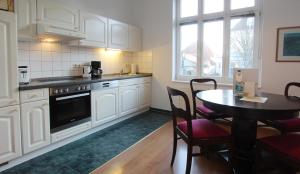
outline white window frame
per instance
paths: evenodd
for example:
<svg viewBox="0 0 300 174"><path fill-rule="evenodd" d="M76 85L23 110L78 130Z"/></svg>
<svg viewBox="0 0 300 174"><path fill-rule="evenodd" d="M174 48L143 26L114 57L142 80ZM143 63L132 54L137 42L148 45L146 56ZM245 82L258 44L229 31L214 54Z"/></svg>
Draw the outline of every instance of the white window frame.
<svg viewBox="0 0 300 174"><path fill-rule="evenodd" d="M220 83L227 84L232 84L232 79L228 77L229 70L230 52L230 22L232 17L236 17L249 15L253 15L255 19L254 38L254 55L255 68L258 68L260 75L261 73L261 58L260 54L261 36L261 6L262 0L255 0L255 7L249 7L235 10L231 10L231 0L224 0L224 11L215 13L207 14L203 14L203 6L204 0L198 0L198 15L190 17L180 18L180 0L173 0L174 4L173 17L174 22L173 25L173 69L172 80L182 82L189 81L194 78L213 78ZM202 52L203 44L202 40L203 36L203 23L209 21L217 20L218 19L223 19L224 23L224 29L223 54L222 77L210 77L202 76L201 65L202 59ZM187 24L194 24L198 24L197 61L197 76L184 76L179 74L180 70L180 61L181 57L180 50L180 26Z"/></svg>

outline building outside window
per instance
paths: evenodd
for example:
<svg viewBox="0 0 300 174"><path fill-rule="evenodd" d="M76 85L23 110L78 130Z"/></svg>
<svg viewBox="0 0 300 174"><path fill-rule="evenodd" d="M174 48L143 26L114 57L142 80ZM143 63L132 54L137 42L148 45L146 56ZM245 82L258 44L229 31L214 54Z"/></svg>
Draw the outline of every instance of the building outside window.
<svg viewBox="0 0 300 174"><path fill-rule="evenodd" d="M227 83L231 82L233 72L233 68L260 68L259 48L260 28L260 11L259 0L174 0L176 4L176 40L176 61L174 71L175 80L188 80L198 77L206 78L204 77L214 78L220 82Z"/></svg>

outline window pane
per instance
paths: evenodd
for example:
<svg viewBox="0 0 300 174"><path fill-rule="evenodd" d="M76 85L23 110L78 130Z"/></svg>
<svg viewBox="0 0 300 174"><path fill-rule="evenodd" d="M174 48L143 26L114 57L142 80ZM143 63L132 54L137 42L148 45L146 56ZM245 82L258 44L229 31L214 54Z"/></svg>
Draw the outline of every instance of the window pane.
<svg viewBox="0 0 300 174"><path fill-rule="evenodd" d="M254 63L254 26L255 22L254 17L242 17L240 18L235 18L231 19L230 43L230 54L229 73L229 77L232 77L232 68L253 68L255 64Z"/></svg>
<svg viewBox="0 0 300 174"><path fill-rule="evenodd" d="M202 1L204 2L204 14L206 14L218 12L222 12L224 9L224 0L206 0Z"/></svg>
<svg viewBox="0 0 300 174"><path fill-rule="evenodd" d="M180 63L180 75L189 76L195 76L197 72L197 49L198 29L198 25L196 24L193 24L189 25L184 25L180 27Z"/></svg>
<svg viewBox="0 0 300 174"><path fill-rule="evenodd" d="M254 7L255 5L255 0L231 0L231 8L232 10L237 9L249 7Z"/></svg>
<svg viewBox="0 0 300 174"><path fill-rule="evenodd" d="M195 16L198 14L198 0L181 0L180 3L180 17L182 18L186 17Z"/></svg>
<svg viewBox="0 0 300 174"><path fill-rule="evenodd" d="M222 76L222 67L223 47L223 21L213 21L209 22L205 22L204 24L203 41L203 50L202 71L202 75L205 76L210 76L217 77Z"/></svg>

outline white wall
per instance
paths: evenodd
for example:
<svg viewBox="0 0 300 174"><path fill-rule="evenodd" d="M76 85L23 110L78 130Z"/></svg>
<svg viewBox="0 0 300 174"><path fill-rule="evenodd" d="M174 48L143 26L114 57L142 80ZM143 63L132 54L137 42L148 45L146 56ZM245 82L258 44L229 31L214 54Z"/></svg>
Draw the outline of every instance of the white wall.
<svg viewBox="0 0 300 174"><path fill-rule="evenodd" d="M132 0L133 10L134 8L133 15L135 24L143 28L143 45L145 50L152 49L153 53L153 74L152 107L164 109L169 109L169 103L166 91L166 86L169 85L189 92L188 84L173 83L171 80L172 74L172 4L172 0ZM270 92L282 94L286 83L290 81L300 81L300 63L275 63L276 41L276 28L286 26L300 26L300 22L299 18L300 14L300 0L263 0L263 23L262 30L263 34L262 41L262 90Z"/></svg>
<svg viewBox="0 0 300 174"><path fill-rule="evenodd" d="M133 0L133 7L134 9L133 14L134 20L139 27L142 27L143 31L143 49L147 50L151 49L152 51L153 70L152 99L152 107L157 108L165 109L169 109L169 102L167 97L166 88L167 85L171 85L172 69L172 4L172 0Z"/></svg>
<svg viewBox="0 0 300 174"><path fill-rule="evenodd" d="M108 17L125 22L130 24L134 23L132 21L132 8L130 0L55 0L60 2L83 10L104 16Z"/></svg>
<svg viewBox="0 0 300 174"><path fill-rule="evenodd" d="M300 82L300 62L294 63L281 63L275 62L276 52L276 40L277 28L281 27L300 26L300 22L299 18L300 14L300 0L263 0L263 31L262 56L263 60L262 79L262 89L265 91L282 94L285 86L288 82L292 81L296 81Z"/></svg>

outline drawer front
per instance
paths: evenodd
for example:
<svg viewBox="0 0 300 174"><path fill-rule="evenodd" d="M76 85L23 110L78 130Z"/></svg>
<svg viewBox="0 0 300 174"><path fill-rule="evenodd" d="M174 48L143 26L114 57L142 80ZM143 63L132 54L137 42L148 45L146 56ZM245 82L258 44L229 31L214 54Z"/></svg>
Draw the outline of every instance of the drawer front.
<svg viewBox="0 0 300 174"><path fill-rule="evenodd" d="M53 134L51 134L51 143L54 143L70 137L76 135L80 134L81 133L90 129L91 129L92 125L91 127L91 121L85 123L66 129L59 132L57 132Z"/></svg>
<svg viewBox="0 0 300 174"><path fill-rule="evenodd" d="M150 77L142 77L144 78L139 78L139 83L150 83L152 78Z"/></svg>
<svg viewBox="0 0 300 174"><path fill-rule="evenodd" d="M146 83L150 83L152 78L150 77L143 77L139 78L136 78L124 80L120 80L119 82L119 86L127 86L139 84Z"/></svg>
<svg viewBox="0 0 300 174"><path fill-rule="evenodd" d="M134 79L120 80L119 82L119 86L128 86L138 84L140 83L140 79L138 78L132 78Z"/></svg>
<svg viewBox="0 0 300 174"><path fill-rule="evenodd" d="M25 91L21 91L20 93L20 97L21 103L25 103L30 102L42 100L48 100L49 98L49 89L47 88L43 88L45 89L38 89Z"/></svg>

